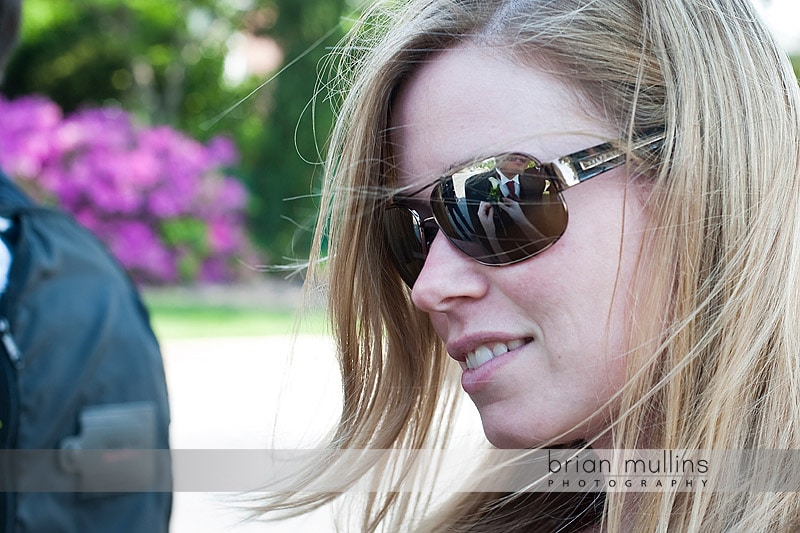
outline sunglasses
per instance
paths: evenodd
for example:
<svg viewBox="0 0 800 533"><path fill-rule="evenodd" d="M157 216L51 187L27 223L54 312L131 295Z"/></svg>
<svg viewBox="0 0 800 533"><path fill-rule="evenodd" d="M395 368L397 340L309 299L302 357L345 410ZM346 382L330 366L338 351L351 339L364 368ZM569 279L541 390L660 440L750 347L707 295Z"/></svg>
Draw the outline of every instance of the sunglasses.
<svg viewBox="0 0 800 533"><path fill-rule="evenodd" d="M568 210L562 192L571 187L624 164L626 160L625 142L613 143L609 142L561 157L553 162L541 163L531 156L520 153L504 153L476 161L409 193L393 195L388 201L383 216L385 236L394 266L403 280L409 287L413 286L422 269L432 242L440 230L455 247L479 263L494 266L510 265L533 257L551 247L565 232L568 220ZM634 140L631 149L645 153L656 153L664 142L664 133L652 133ZM504 175L500 169L510 160L525 168L515 176ZM421 201L417 195L432 187L428 205ZM423 217L421 211L432 215Z"/></svg>

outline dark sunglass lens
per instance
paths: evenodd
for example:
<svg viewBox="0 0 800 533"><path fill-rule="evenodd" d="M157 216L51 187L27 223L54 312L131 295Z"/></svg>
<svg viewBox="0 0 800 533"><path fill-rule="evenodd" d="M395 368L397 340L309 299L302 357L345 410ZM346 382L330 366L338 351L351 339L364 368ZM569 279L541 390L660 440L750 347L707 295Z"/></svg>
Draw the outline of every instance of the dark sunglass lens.
<svg viewBox="0 0 800 533"><path fill-rule="evenodd" d="M422 232L424 236L426 249L430 248L438 232L439 228L435 221L431 220L427 220L422 223Z"/></svg>
<svg viewBox="0 0 800 533"><path fill-rule="evenodd" d="M426 247L421 240L419 219L413 211L402 207L393 207L385 210L384 215L384 228L386 238L395 267L406 284L412 287L423 266L426 255Z"/></svg>
<svg viewBox="0 0 800 533"><path fill-rule="evenodd" d="M567 223L567 213L566 206L554 182L548 177L536 174L535 169L530 168L519 174L512 185L508 185L496 168L496 157L479 163L456 173L439 183L434 189L431 202L432 208L443 230L453 244L470 256L485 264L509 264L534 256L553 244L565 231Z"/></svg>

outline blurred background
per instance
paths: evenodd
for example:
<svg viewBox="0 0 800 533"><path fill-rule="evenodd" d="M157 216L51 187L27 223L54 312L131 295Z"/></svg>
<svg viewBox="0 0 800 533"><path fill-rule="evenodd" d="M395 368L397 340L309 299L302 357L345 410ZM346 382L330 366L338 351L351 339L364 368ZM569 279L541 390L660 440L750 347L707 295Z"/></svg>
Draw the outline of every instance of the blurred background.
<svg viewBox="0 0 800 533"><path fill-rule="evenodd" d="M336 57L331 51L353 23L363 0L24 0L21 41L0 86L0 167L35 198L68 211L104 241L141 287L163 349L172 408L172 443L177 448L236 448L307 445L324 434L337 415L337 380L321 303L297 321L302 276L286 276L308 254L321 182L321 163L337 97L327 91ZM292 527L243 524L225 495L176 494L173 531L288 531ZM800 5L794 0L763 0L759 5L796 66L800 71ZM300 528L309 531L328 531L325 517ZM274 425L279 397L287 426ZM298 374L291 374L286 365L291 354Z"/></svg>
<svg viewBox="0 0 800 533"><path fill-rule="evenodd" d="M0 165L38 199L64 207L107 242L138 282L148 286L236 281L253 274L252 267L284 265L307 255L316 209L321 153L332 120L331 97L323 89L329 73L326 56L346 31L357 7L348 0L124 0L24 0L21 42L5 74L0 122Z"/></svg>
<svg viewBox="0 0 800 533"><path fill-rule="evenodd" d="M141 288L162 348L172 413L171 444L176 449L205 448L215 449L313 446L337 417L339 388L320 301L297 321L302 275L286 276L307 257L316 214L323 146L331 125L333 100L323 87L330 78L328 55L358 15L355 1L336 0L23 0L21 39L0 85L0 168L39 201L66 209L105 242ZM233 494L175 493L172 532L282 531L299 526L244 523ZM328 531L329 519L305 518L306 531Z"/></svg>

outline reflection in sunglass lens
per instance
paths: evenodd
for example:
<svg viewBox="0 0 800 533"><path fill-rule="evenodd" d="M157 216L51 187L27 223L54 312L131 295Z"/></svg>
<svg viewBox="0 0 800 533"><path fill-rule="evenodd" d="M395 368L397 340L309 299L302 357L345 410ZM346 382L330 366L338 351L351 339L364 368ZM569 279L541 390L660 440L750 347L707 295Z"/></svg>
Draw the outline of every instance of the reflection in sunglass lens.
<svg viewBox="0 0 800 533"><path fill-rule="evenodd" d="M422 269L429 247L440 227L452 244L469 256L484 264L495 265L511 264L534 256L550 246L563 234L567 224L566 206L554 183L549 178L538 176L521 176L514 198L500 190L498 182L487 175L472 175L458 183L451 177L442 180L433 189L429 203L437 220L422 220L416 211L399 205L387 209L384 214L385 233L395 265L402 278L409 286L413 285Z"/></svg>
<svg viewBox="0 0 800 533"><path fill-rule="evenodd" d="M497 265L509 264L529 258L552 245L565 231L567 223L567 208L551 178L532 174L520 174L512 187L503 183L493 170L478 173L454 175L442 181L434 188L431 198L431 205L437 220L452 243L466 254L484 264Z"/></svg>

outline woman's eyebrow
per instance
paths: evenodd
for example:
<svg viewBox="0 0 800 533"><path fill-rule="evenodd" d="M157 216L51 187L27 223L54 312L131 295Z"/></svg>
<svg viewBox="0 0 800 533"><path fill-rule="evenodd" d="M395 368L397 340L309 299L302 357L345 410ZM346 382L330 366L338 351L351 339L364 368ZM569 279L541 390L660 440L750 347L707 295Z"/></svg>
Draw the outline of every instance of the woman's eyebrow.
<svg viewBox="0 0 800 533"><path fill-rule="evenodd" d="M429 197L424 192L417 189L417 192L409 195L398 195L396 198L397 203L401 205L412 209L418 212L420 216L427 217L432 214Z"/></svg>
<svg viewBox="0 0 800 533"><path fill-rule="evenodd" d="M401 197L402 201L402 204L415 210L420 211L427 209L429 210L430 206L429 199L425 196L418 194L410 196L405 196Z"/></svg>
<svg viewBox="0 0 800 533"><path fill-rule="evenodd" d="M421 185L417 184L413 185L408 185L401 188L396 195L396 197L410 199L421 196L426 197L431 193L423 194L428 191L443 180L446 176L437 176L437 177L429 179Z"/></svg>

